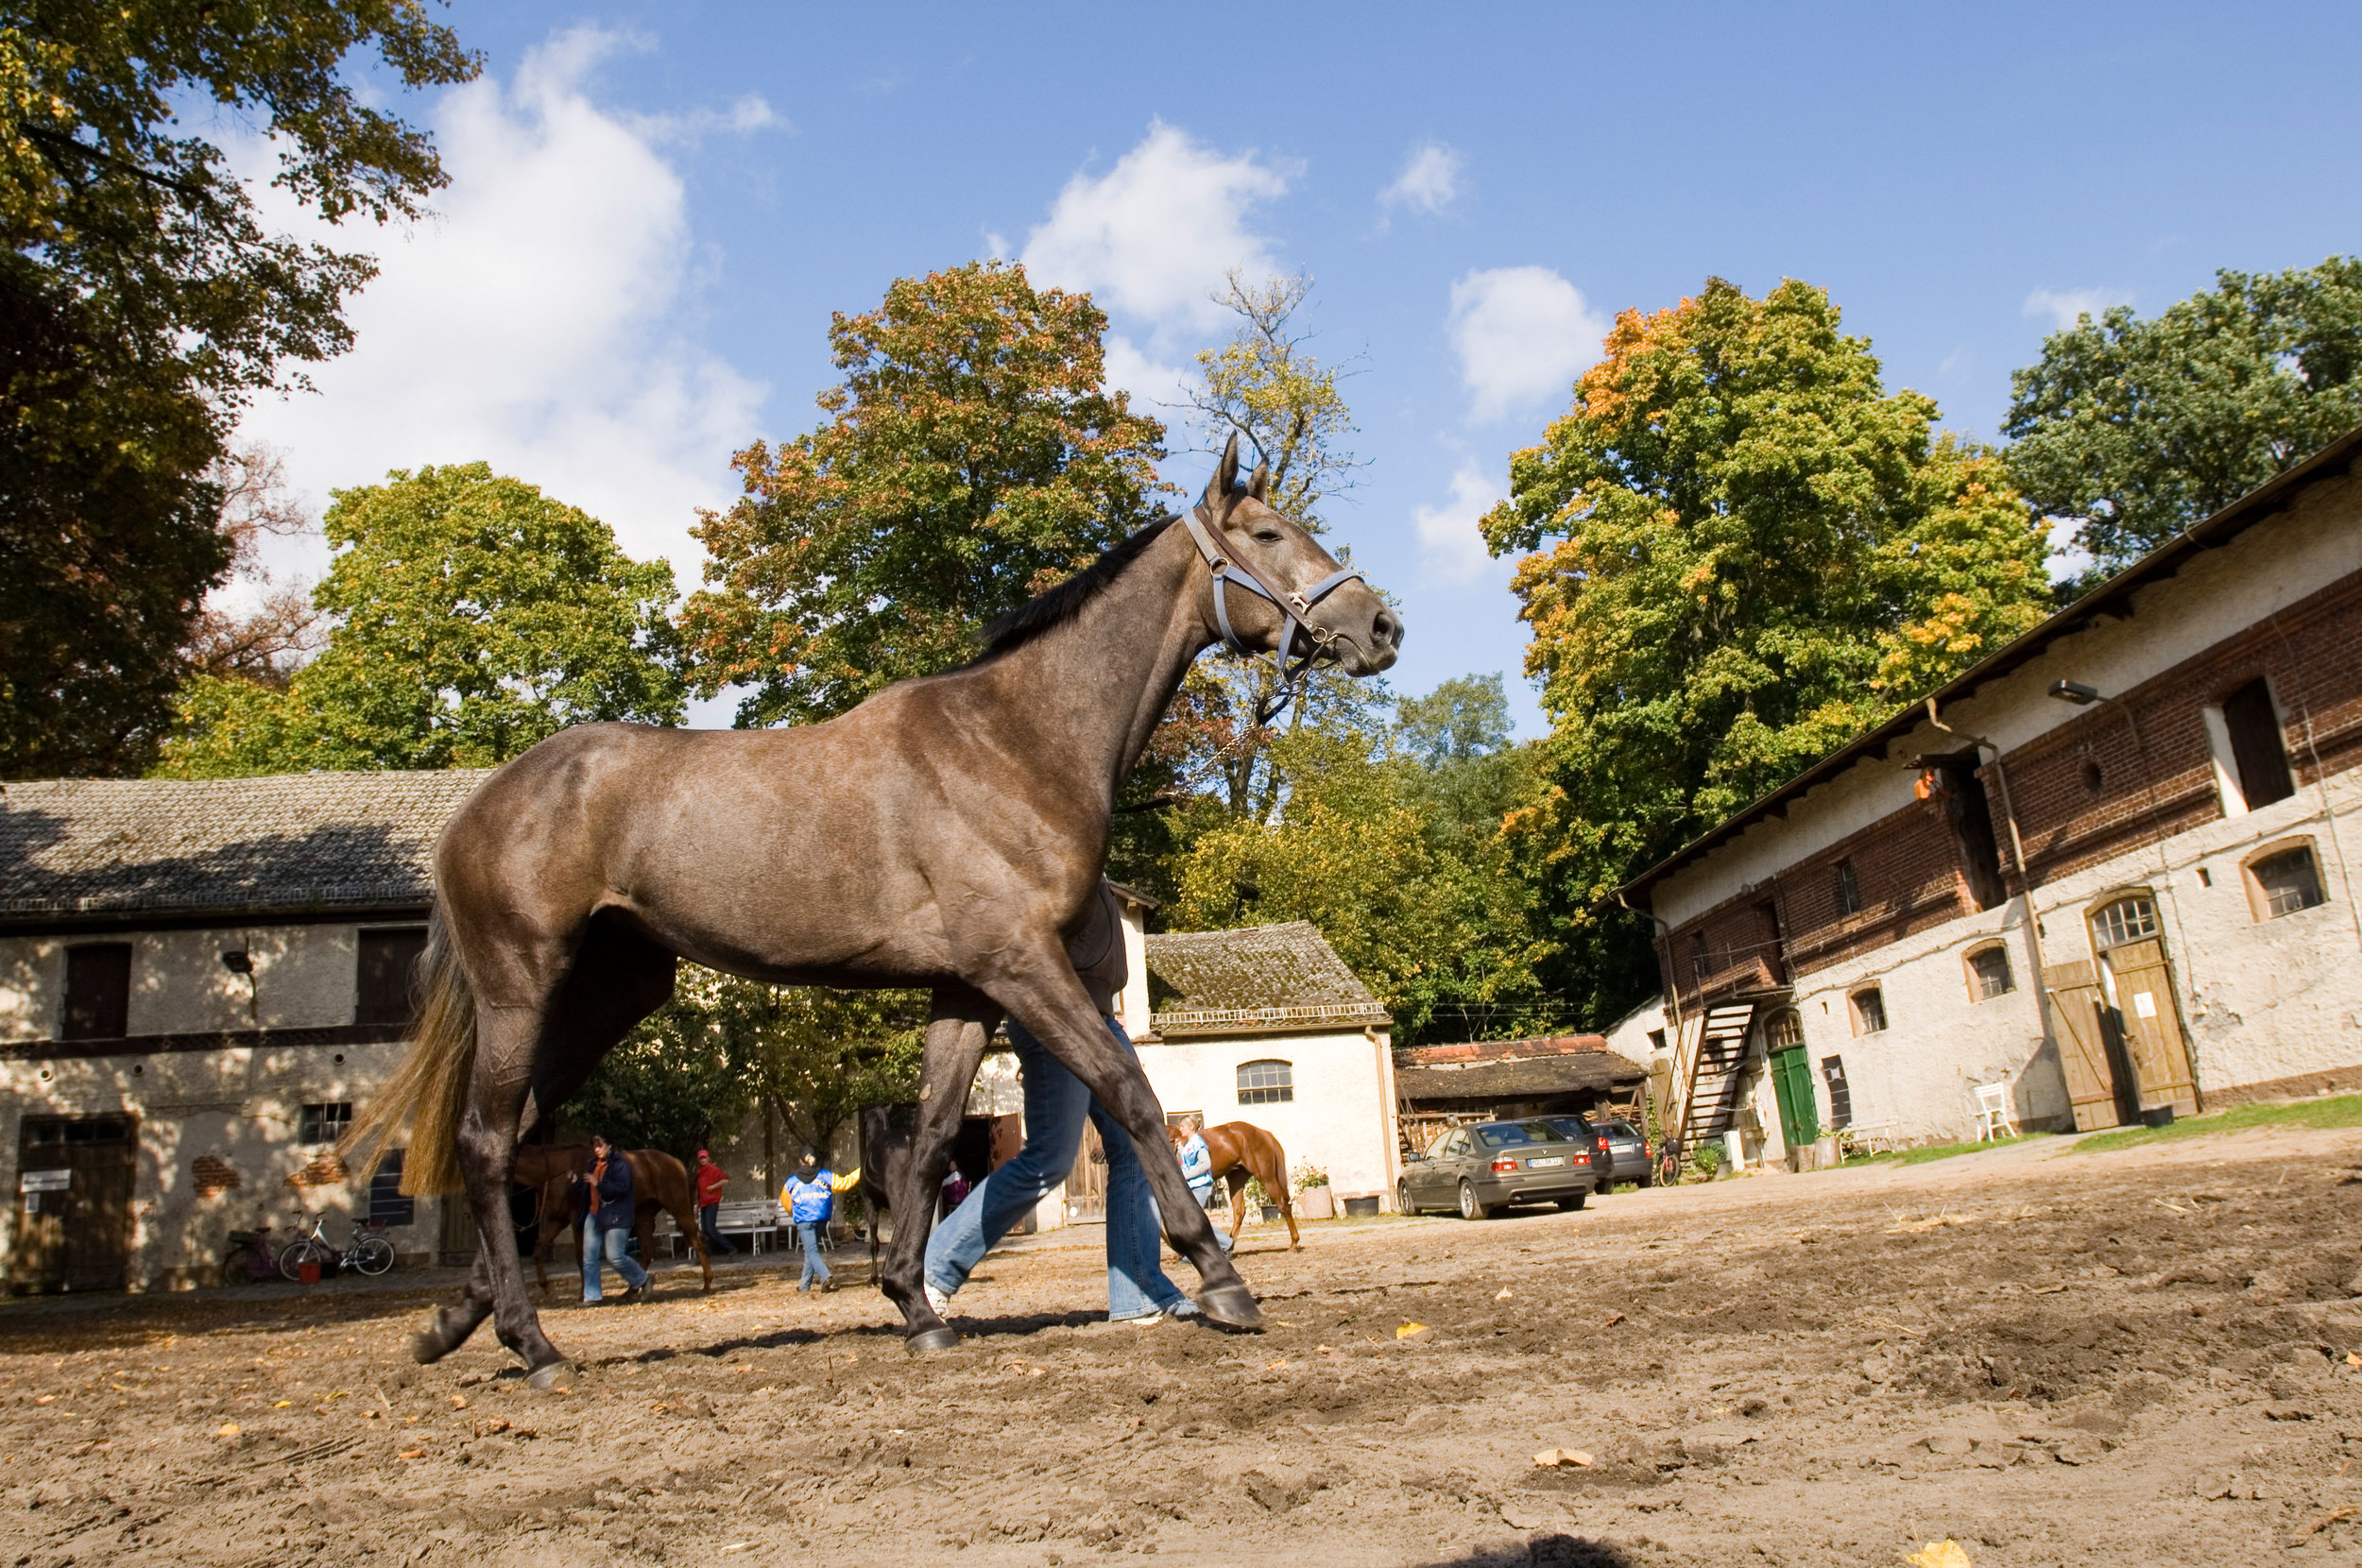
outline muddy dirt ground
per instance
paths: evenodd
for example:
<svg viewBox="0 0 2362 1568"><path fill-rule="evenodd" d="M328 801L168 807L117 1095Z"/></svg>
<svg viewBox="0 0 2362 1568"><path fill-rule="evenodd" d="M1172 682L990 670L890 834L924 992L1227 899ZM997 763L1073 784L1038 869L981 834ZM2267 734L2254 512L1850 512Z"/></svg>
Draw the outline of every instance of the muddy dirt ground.
<svg viewBox="0 0 2362 1568"><path fill-rule="evenodd" d="M1579 1214L1314 1226L1299 1254L1251 1232L1241 1263L1272 1322L1260 1337L1095 1322L1103 1288L1089 1250L1051 1244L992 1258L959 1302L969 1345L941 1359L907 1359L881 1300L864 1287L805 1298L766 1268L727 1270L711 1297L672 1273L651 1305L551 1309L552 1335L585 1365L571 1394L528 1392L488 1334L437 1367L413 1367L404 1351L425 1290L222 1292L0 1306L0 1563L867 1563L1072 1564L1143 1554L1189 1563L1894 1564L1930 1540L1955 1539L1975 1564L2225 1564L2362 1556L2362 1133L2258 1133L2092 1156L2046 1143L1930 1164L1616 1195ZM1589 1466L1536 1467L1548 1449L1583 1450Z"/></svg>

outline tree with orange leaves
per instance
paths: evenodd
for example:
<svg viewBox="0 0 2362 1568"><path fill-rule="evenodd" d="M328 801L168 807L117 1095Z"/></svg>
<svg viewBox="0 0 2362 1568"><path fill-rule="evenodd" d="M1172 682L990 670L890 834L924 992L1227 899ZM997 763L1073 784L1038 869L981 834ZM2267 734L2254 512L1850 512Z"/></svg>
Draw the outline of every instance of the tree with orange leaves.
<svg viewBox="0 0 2362 1568"><path fill-rule="evenodd" d="M1103 385L1104 315L1087 296L1035 288L1016 264L974 263L892 284L878 311L833 317L830 340L843 381L818 397L825 418L815 431L775 447L760 441L735 456L745 495L727 512L708 512L694 532L709 551L705 589L692 596L680 616L701 695L737 685L753 689L739 708L741 725L816 721L846 710L894 681L943 669L971 655L983 625L1078 569L1151 518L1164 428Z"/></svg>
<svg viewBox="0 0 2362 1568"><path fill-rule="evenodd" d="M1566 414L1511 463L1512 495L1482 520L1495 554L1524 553L1514 585L1532 631L1527 660L1551 721L1544 793L1515 818L1559 929L1558 985L1603 1018L1654 986L1644 930L1600 906L1628 877L2039 620L2048 605L2045 533L1987 447L1934 432L1936 403L1917 392L1886 393L1868 340L1845 335L1825 292L1791 279L1756 299L1719 278L1669 311L1622 314Z"/></svg>

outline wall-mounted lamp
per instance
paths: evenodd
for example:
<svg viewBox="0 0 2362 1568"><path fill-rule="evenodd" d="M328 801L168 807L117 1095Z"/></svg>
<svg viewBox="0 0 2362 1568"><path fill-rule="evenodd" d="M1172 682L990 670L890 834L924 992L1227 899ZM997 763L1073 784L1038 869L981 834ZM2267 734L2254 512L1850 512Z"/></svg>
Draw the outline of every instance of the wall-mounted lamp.
<svg viewBox="0 0 2362 1568"><path fill-rule="evenodd" d="M2101 700L2101 693L2093 687L2066 679L2058 679L2048 689L2048 696L2080 707Z"/></svg>
<svg viewBox="0 0 2362 1568"><path fill-rule="evenodd" d="M248 952L244 949L224 950L220 955L220 961L225 969L233 973L251 976L253 972L253 964Z"/></svg>

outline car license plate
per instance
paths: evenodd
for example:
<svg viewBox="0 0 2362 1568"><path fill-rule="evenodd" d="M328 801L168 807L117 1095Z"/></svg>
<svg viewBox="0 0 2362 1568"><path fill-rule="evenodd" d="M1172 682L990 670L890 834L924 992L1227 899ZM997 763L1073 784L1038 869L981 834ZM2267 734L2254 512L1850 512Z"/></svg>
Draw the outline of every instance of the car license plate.
<svg viewBox="0 0 2362 1568"><path fill-rule="evenodd" d="M1530 1159L1527 1163L1529 1168L1545 1168L1564 1166L1566 1162L1564 1157L1553 1156Z"/></svg>

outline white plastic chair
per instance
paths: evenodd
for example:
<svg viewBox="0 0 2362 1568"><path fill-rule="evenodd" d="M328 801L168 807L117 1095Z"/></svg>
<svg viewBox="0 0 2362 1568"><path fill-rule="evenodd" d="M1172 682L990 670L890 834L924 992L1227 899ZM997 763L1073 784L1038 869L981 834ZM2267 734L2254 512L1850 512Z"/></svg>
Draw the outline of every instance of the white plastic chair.
<svg viewBox="0 0 2362 1568"><path fill-rule="evenodd" d="M2005 1082L1976 1085L1977 1133L1976 1142L1993 1140L2004 1133L2013 1138L2020 1134L2011 1116L2009 1087Z"/></svg>

